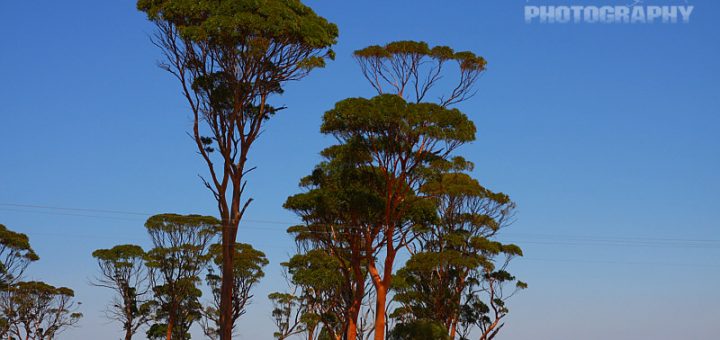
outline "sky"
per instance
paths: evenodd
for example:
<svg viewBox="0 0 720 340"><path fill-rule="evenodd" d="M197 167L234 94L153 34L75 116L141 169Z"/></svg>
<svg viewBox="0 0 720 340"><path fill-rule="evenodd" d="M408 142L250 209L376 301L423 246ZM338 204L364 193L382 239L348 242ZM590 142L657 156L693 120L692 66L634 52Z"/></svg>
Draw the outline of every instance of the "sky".
<svg viewBox="0 0 720 340"><path fill-rule="evenodd" d="M478 84L478 95L458 107L478 125L477 140L460 151L477 165L473 173L486 187L509 194L518 206L515 224L505 230L501 240L521 245L526 256L513 262L510 270L530 286L510 301L511 311L500 340L538 339L712 339L720 333L720 228L720 133L720 21L720 4L714 1L688 0L696 8L689 24L662 25L525 24L522 6L548 1L457 0L453 1L315 1L305 2L340 28L336 59L300 82L289 84L278 102L289 108L271 119L251 154L251 163L259 168L250 175L249 192L254 199L237 239L266 252L270 262L247 315L239 321L240 339L270 339L273 329L267 293L284 289L280 266L295 250L285 228L298 220L281 206L288 196L300 191L296 184L320 159L318 152L333 141L319 133L322 114L342 98L374 95L351 56L355 49L396 40L420 40L478 53L487 59L488 67ZM85 318L58 339L120 339L120 326L105 319L102 312L111 292L89 285L97 269L90 252L126 242L149 246L143 224L148 215L165 212L215 214L213 199L197 177L206 171L188 135L192 116L173 77L156 66L161 54L148 40L153 28L131 1L1 1L0 9L0 223L28 235L41 260L29 267L28 278L74 288ZM624 4L629 1L601 0L560 1L564 4ZM685 1L653 0L649 4L680 4Z"/></svg>

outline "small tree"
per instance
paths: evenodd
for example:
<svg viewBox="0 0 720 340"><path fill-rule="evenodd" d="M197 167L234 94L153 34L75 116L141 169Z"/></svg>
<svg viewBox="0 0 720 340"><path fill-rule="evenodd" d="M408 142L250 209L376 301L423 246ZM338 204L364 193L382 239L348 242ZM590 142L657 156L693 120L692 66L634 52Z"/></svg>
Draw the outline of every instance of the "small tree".
<svg viewBox="0 0 720 340"><path fill-rule="evenodd" d="M32 281L30 282L18 282L2 293L1 306L2 312L8 319L8 334L19 339L32 340L49 340L53 339L64 330L76 324L83 315L75 310L78 304L74 300L74 291L68 288L52 286L43 282Z"/></svg>
<svg viewBox="0 0 720 340"><path fill-rule="evenodd" d="M250 244L238 243L235 249L234 263L233 264L235 269L234 276L235 283L233 289L233 329L237 320L246 313L246 308L249 304L253 296L251 292L253 288L260 280L264 275L263 268L269 263L264 253L255 249ZM222 249L220 244L214 244L210 246L209 252L212 259L206 277L206 283L210 287L213 299L210 306L207 306L204 310L204 319L202 325L203 330L206 336L213 339L219 338L220 322L220 309L221 277L217 274L221 272L222 260Z"/></svg>
<svg viewBox="0 0 720 340"><path fill-rule="evenodd" d="M301 316L309 340L315 339L315 335L323 335L332 339L340 339L345 335L349 324L349 314L352 310L352 290L351 282L343 275L339 261L322 249L315 249L303 254L299 254L292 257L289 262L284 264L288 268L288 272L291 276L292 284L300 289L299 299L303 306L303 312Z"/></svg>
<svg viewBox="0 0 720 340"><path fill-rule="evenodd" d="M154 246L147 254L147 266L153 270L153 290L157 309L155 317L157 322L149 328L148 337L155 339L164 337L168 340L180 340L189 339L188 331L191 325L201 317L202 307L199 300L202 293L198 287L201 273L210 259L208 248L217 235L221 223L213 217L193 215L161 214L150 217L145 224Z"/></svg>
<svg viewBox="0 0 720 340"><path fill-rule="evenodd" d="M436 179L425 184L421 190L425 195L432 197L437 206L438 222L418 232L412 257L396 275L397 280L394 285L395 298L401 305L392 315L402 323L409 324L422 320L432 321L442 326L451 339L458 335L466 335L470 326L479 326L487 334L498 331L503 325L499 322L507 313L505 302L513 293L503 294L502 287L516 280L505 269L512 258L523 255L520 248L511 244L503 244L493 240L497 233L511 223L515 205L506 194L493 192L483 187L473 178L459 170L470 170L471 163L458 163L449 171L438 175ZM525 283L516 281L516 288L525 288Z"/></svg>
<svg viewBox="0 0 720 340"><path fill-rule="evenodd" d="M303 306L299 300L301 300L293 294L275 292L268 295L268 298L273 302L272 318L278 330L272 335L279 340L283 340L288 338L293 335L301 333L305 330L301 317L303 312Z"/></svg>
<svg viewBox="0 0 720 340"><path fill-rule="evenodd" d="M145 265L145 253L139 245L117 245L110 249L98 249L91 254L97 259L100 272L99 277L92 283L97 286L111 289L116 293L107 312L108 318L122 323L125 334L125 340L130 340L140 327L148 322L151 317L151 306L147 296L151 289L151 274Z"/></svg>
<svg viewBox="0 0 720 340"><path fill-rule="evenodd" d="M203 0L197 1L153 0L138 0L137 5L157 27L154 43L161 49L165 59L161 66L176 77L189 104L194 120L192 134L199 153L209 169L210 177L203 182L215 197L223 227L221 241L223 257L220 310L221 339L230 340L232 336L234 271L233 258L239 223L252 199L243 196L248 172L253 169L247 166L250 149L262 131L264 123L281 108L270 105L272 96L282 93L285 82L304 78L313 68L324 67L326 58L333 58L333 52L329 49L336 41L338 31L336 26L319 16L298 0L232 1Z"/></svg>
<svg viewBox="0 0 720 340"><path fill-rule="evenodd" d="M30 245L27 235L9 230L6 226L0 224L0 288L4 289L21 278L25 270L30 263L39 259L38 255L34 252Z"/></svg>

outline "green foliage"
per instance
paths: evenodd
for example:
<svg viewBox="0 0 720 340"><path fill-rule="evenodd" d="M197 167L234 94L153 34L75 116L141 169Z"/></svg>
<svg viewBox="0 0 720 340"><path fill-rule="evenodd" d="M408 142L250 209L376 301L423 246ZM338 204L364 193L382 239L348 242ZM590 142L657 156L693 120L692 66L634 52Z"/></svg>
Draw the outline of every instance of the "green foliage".
<svg viewBox="0 0 720 340"><path fill-rule="evenodd" d="M391 42L383 46L374 45L355 51L354 54L357 58L375 58L390 59L397 56L411 56L415 58L427 58L441 61L454 60L460 64L461 68L483 70L487 63L484 58L480 57L469 51L456 52L451 48L447 46L436 46L431 48L426 42L410 41L398 41Z"/></svg>
<svg viewBox="0 0 720 340"><path fill-rule="evenodd" d="M133 259L145 257L145 251L140 246L129 244L115 246L110 249L99 249L94 251L91 255L100 261L117 263L116 267L126 267L130 265L128 262Z"/></svg>
<svg viewBox="0 0 720 340"><path fill-rule="evenodd" d="M297 310L299 303L298 298L292 294L275 292L268 295L274 307L272 312L272 316L278 330L273 334L274 338L282 340L287 338L292 335L303 331L299 322L300 311Z"/></svg>
<svg viewBox="0 0 720 340"><path fill-rule="evenodd" d="M406 152L415 151L409 148L423 138L448 142L469 142L475 139L476 128L471 120L464 114L456 109L448 109L437 104L427 103L408 103L399 96L387 94L376 96L371 99L359 98L350 98L338 102L333 109L325 113L321 129L322 133L344 136L362 136L366 146L376 146L381 150L385 151Z"/></svg>
<svg viewBox="0 0 720 340"><path fill-rule="evenodd" d="M397 324L390 333L388 339L391 340L451 340L446 331L445 327L440 323L430 320L417 320L409 322Z"/></svg>
<svg viewBox="0 0 720 340"><path fill-rule="evenodd" d="M0 223L0 286L4 287L12 283L16 280L21 277L24 271L30 263L39 260L38 256L31 247L27 235L10 230L5 226Z"/></svg>
<svg viewBox="0 0 720 340"><path fill-rule="evenodd" d="M405 98L411 98L409 92L414 91L413 101L417 103L423 102L431 89L437 86L441 78L449 78L444 66L448 61L456 62L459 73L456 83L450 87L449 92L440 96L438 103L444 107L461 102L474 95L473 86L479 75L487 67L485 59L469 51L457 52L447 46L440 46L430 47L426 42L412 41L395 41L382 46L374 45L355 51L354 55L361 67L364 76L379 94L387 93L396 94Z"/></svg>
<svg viewBox="0 0 720 340"><path fill-rule="evenodd" d="M343 271L342 259L332 255L323 249L312 249L305 253L294 255L287 263L283 263L291 277L291 283L301 291L295 298L301 313L299 319L302 329L315 331L321 324L322 332L334 338L335 334L341 334L347 322L347 315L353 292L351 288L352 282Z"/></svg>
<svg viewBox="0 0 720 340"><path fill-rule="evenodd" d="M320 249L314 249L305 254L299 254L292 257L289 262L285 264L288 268L289 273L292 275L292 280L294 284L310 287L314 290L321 291L325 291L337 289L343 285L343 281L339 274L340 270L340 265L338 260Z"/></svg>
<svg viewBox="0 0 720 340"><path fill-rule="evenodd" d="M220 1L200 0L138 0L137 8L147 14L150 20L161 20L170 22L178 27L180 34L185 38L195 41L202 41L214 44L242 44L246 46L248 55L264 53L273 42L291 45L300 45L316 49L322 49L334 44L338 34L337 26L317 15L308 7L296 0L228 0ZM299 61L310 67L325 65L321 58L312 58Z"/></svg>
<svg viewBox="0 0 720 340"><path fill-rule="evenodd" d="M195 215L160 214L150 217L145 225L155 247L146 254L146 265L154 272L153 285L155 313L154 318L156 322L149 331L156 332L163 327L172 327L173 339L189 339L189 330L192 324L200 319L202 315L202 306L199 301L202 291L197 287L201 280L199 276L212 257L208 249L220 229L220 222L214 217Z"/></svg>
<svg viewBox="0 0 720 340"><path fill-rule="evenodd" d="M421 187L421 192L433 198L439 219L437 223L426 229L417 231L419 249L398 272L394 283L395 299L400 305L391 316L404 323L416 320L433 320L448 330L456 329L462 336L476 324L484 333L488 328L492 332L500 330L497 322L509 312L504 302L518 290L528 287L523 282L515 281L515 290L504 295L502 287L516 279L505 269L511 258L522 255L522 251L517 245L500 243L493 239L497 232L511 222L514 204L506 194L491 192L463 171L471 167L463 160L454 160L454 165L435 175Z"/></svg>
<svg viewBox="0 0 720 340"><path fill-rule="evenodd" d="M254 249L251 245L242 243L236 243L233 263L234 271L233 299L233 322L246 313L246 308L253 296L251 293L252 288L257 284L264 275L263 269L269 262L264 253L258 250ZM219 307L221 284L221 276L217 273L221 273L222 260L222 246L219 244L212 244L209 248L209 253L212 265L208 269L208 273L206 276L206 282L212 293L213 297L213 303L205 308L203 313L206 319L202 326L205 333L208 337L214 338L218 337L220 326L220 316Z"/></svg>
<svg viewBox="0 0 720 340"><path fill-rule="evenodd" d="M2 292L2 298L0 302L1 313L4 317L2 322L4 327L3 332L18 338L35 340L52 339L69 327L73 326L82 318L82 314L77 312L74 300L74 290L64 287L55 287L46 283L37 281L18 282Z"/></svg>
<svg viewBox="0 0 720 340"><path fill-rule="evenodd" d="M140 246L129 244L115 246L109 249L99 249L93 252L92 256L96 258L101 275L93 282L94 285L111 289L116 293L117 297L109 307L107 313L108 317L121 323L128 340L143 325L152 317L153 304L147 295L151 288L151 274L145 266L146 253Z"/></svg>

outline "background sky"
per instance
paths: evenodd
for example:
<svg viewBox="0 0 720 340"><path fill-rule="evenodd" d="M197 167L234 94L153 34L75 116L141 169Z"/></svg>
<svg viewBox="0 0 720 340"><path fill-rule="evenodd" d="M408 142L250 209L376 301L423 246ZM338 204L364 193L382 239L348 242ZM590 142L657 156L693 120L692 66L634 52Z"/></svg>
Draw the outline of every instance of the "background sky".
<svg viewBox="0 0 720 340"><path fill-rule="evenodd" d="M374 95L350 55L355 49L400 39L415 39L475 52L488 59L488 69L479 82L479 95L460 106L478 125L478 140L460 151L476 164L475 174L486 187L507 193L518 203L517 222L506 230L502 240L518 243L526 253L510 269L531 287L515 297L501 339L712 339L720 335L720 229L720 152L720 33L720 4L714 1L689 0L696 7L689 25L527 25L523 19L524 1L477 0L437 1L316 1L306 3L341 28L336 60L303 81L291 84L278 103L290 107L271 120L251 155L251 163L259 167L251 176L250 191L254 199L238 238L266 252L271 262L248 313L240 322L241 339L270 339L273 329L267 293L284 288L279 264L294 251L292 240L284 231L296 218L281 207L286 197L298 192L297 183L319 160L318 152L332 141L318 133L322 113L344 97ZM60 335L60 339L120 339L120 326L104 319L102 312L111 292L88 285L96 270L91 251L123 243L148 244L143 225L146 215L165 212L215 214L213 200L196 176L206 171L188 136L191 116L174 79L155 65L160 55L147 36L154 30L131 1L25 1L0 1L0 223L28 235L41 260L31 266L28 277L74 288L85 316L79 326ZM623 4L628 1L599 0L592 2L577 0L571 4ZM656 0L653 4L680 3L684 1Z"/></svg>

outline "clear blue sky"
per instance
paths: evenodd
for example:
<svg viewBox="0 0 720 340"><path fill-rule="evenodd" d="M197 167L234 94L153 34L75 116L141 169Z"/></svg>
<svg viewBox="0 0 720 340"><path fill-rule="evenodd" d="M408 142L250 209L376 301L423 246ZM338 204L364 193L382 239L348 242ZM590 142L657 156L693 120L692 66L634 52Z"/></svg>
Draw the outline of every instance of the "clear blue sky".
<svg viewBox="0 0 720 340"><path fill-rule="evenodd" d="M689 0L696 7L690 25L525 25L523 18L524 1L312 1L308 4L341 27L336 60L304 81L290 85L280 103L290 108L272 119L251 157L258 170L251 175L252 204L248 219L291 223L295 217L281 208L285 198L298 191L296 183L318 160L318 151L331 142L319 134L320 115L341 98L373 95L350 55L354 49L399 39L419 39L479 53L489 61L488 70L479 82L479 95L461 106L479 126L478 141L462 150L477 165L475 173L487 187L508 193L519 203L517 221L503 237L524 247L526 256L511 267L531 288L516 297L502 339L712 339L720 335L720 229L720 133L720 4L714 1ZM147 37L153 30L131 1L4 1L0 3L0 146L0 223L29 235L42 260L32 266L28 277L75 288L86 316L79 327L61 335L62 339L94 340L119 338L119 325L104 320L101 312L110 292L87 285L96 268L90 254L93 249L131 242L147 245L142 216L8 206L14 204L117 210L144 213L215 213L212 198L197 179L205 170L186 134L191 118L174 79L154 65L160 54ZM242 339L269 339L273 330L266 293L283 288L279 265L294 250L283 223L264 223L246 222L238 238L266 252L271 262L248 315L241 322ZM594 4L617 4L631 1L598 0ZM661 4L683 1L655 0Z"/></svg>

